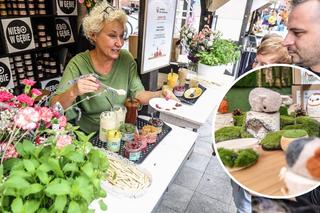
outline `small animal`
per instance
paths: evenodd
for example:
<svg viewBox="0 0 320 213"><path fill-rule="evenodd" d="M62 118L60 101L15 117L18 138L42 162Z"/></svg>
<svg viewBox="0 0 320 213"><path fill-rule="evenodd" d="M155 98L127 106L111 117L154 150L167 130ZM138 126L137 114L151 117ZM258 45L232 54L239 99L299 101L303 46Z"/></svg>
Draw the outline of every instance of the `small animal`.
<svg viewBox="0 0 320 213"><path fill-rule="evenodd" d="M312 94L308 99L306 107L307 114L311 117L315 118L319 118L320 116L320 93L314 93L316 94Z"/></svg>
<svg viewBox="0 0 320 213"><path fill-rule="evenodd" d="M286 160L289 167L295 173L308 178L320 180L320 138L302 138L296 140L289 144L286 155Z"/></svg>
<svg viewBox="0 0 320 213"><path fill-rule="evenodd" d="M264 88L256 88L252 90L251 91L249 95L249 101L251 108L252 111L261 112L266 112L268 113L275 112L279 111L282 101L281 95L279 93L275 92L272 90Z"/></svg>

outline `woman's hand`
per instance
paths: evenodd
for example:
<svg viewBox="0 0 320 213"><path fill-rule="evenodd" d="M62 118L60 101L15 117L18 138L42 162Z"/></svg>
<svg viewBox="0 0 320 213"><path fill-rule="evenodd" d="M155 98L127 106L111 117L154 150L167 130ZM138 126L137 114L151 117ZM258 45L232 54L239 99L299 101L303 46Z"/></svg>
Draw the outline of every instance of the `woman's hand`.
<svg viewBox="0 0 320 213"><path fill-rule="evenodd" d="M162 92L162 96L166 99L172 99L178 102L180 102L180 101L174 94L170 89L163 89Z"/></svg>
<svg viewBox="0 0 320 213"><path fill-rule="evenodd" d="M100 88L100 84L99 84L97 79L93 76L87 76L89 77L82 78L81 77L73 87L73 91L75 95L75 96L79 96L84 94L87 93L91 92L95 92Z"/></svg>

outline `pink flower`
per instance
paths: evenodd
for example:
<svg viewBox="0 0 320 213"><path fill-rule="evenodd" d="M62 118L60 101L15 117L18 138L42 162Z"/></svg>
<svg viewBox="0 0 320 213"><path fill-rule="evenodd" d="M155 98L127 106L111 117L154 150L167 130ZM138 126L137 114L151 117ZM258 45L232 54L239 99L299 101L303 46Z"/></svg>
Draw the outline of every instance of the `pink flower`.
<svg viewBox="0 0 320 213"><path fill-rule="evenodd" d="M6 150L7 143L2 142L1 144L0 142L0 155L3 156L4 160L11 158L17 158L18 156L18 154L13 144L9 144L9 146L8 146L6 151L4 154L5 148Z"/></svg>
<svg viewBox="0 0 320 213"><path fill-rule="evenodd" d="M42 108L37 108L37 110L40 114L40 118L44 121L46 122L50 122L54 115L51 109L46 107L40 107Z"/></svg>
<svg viewBox="0 0 320 213"><path fill-rule="evenodd" d="M24 103L28 105L28 106L32 106L34 102L34 100L32 98L25 94L22 94L18 96L17 95L17 99L20 103Z"/></svg>
<svg viewBox="0 0 320 213"><path fill-rule="evenodd" d="M10 92L4 91L0 91L0 102L6 102L10 100L14 97Z"/></svg>
<svg viewBox="0 0 320 213"><path fill-rule="evenodd" d="M25 108L21 108L17 113L14 118L15 125L16 125L20 128L24 129L25 130L31 130L37 128L39 120L40 120L40 115L38 111L31 107L27 107Z"/></svg>
<svg viewBox="0 0 320 213"><path fill-rule="evenodd" d="M85 0L79 0L79 2L81 5L84 1Z"/></svg>
<svg viewBox="0 0 320 213"><path fill-rule="evenodd" d="M27 86L33 86L36 82L32 80L27 79L23 79L25 80L22 80L22 84L26 85Z"/></svg>
<svg viewBox="0 0 320 213"><path fill-rule="evenodd" d="M45 137L37 136L35 140L35 144L38 145L39 145L43 144L46 140L46 138Z"/></svg>
<svg viewBox="0 0 320 213"><path fill-rule="evenodd" d="M58 120L60 128L64 128L66 126L67 122L67 120L65 116L62 116L58 118Z"/></svg>
<svg viewBox="0 0 320 213"><path fill-rule="evenodd" d="M59 149L63 148L63 147L72 143L72 137L68 135L59 135L56 143L56 147Z"/></svg>
<svg viewBox="0 0 320 213"><path fill-rule="evenodd" d="M34 88L31 90L32 94L32 95L36 96L36 97L41 95L43 93L38 89Z"/></svg>

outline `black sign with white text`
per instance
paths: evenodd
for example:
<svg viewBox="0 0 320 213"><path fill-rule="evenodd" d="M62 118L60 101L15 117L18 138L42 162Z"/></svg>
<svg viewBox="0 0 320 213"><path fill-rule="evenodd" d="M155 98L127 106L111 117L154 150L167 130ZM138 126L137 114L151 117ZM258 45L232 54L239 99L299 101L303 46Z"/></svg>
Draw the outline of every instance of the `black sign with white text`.
<svg viewBox="0 0 320 213"><path fill-rule="evenodd" d="M60 78L61 80L60 76L59 78L54 78L49 80L43 81L41 82L42 88L51 91L49 92L54 92L57 88L60 82Z"/></svg>
<svg viewBox="0 0 320 213"><path fill-rule="evenodd" d="M74 42L74 40L71 27L70 24L69 19L64 17L65 18L56 18L56 28L58 44L62 44L67 43Z"/></svg>
<svg viewBox="0 0 320 213"><path fill-rule="evenodd" d="M13 84L11 72L9 67L10 67L9 59L7 58L0 58L0 87L2 87L13 88Z"/></svg>
<svg viewBox="0 0 320 213"><path fill-rule="evenodd" d="M33 34L31 25L30 18L19 18L15 19L2 19L3 30L5 35L6 40L6 44L8 51L8 53L16 52L24 50L32 49L36 46L34 46Z"/></svg>
<svg viewBox="0 0 320 213"><path fill-rule="evenodd" d="M56 0L57 4L57 15L77 15L77 0Z"/></svg>

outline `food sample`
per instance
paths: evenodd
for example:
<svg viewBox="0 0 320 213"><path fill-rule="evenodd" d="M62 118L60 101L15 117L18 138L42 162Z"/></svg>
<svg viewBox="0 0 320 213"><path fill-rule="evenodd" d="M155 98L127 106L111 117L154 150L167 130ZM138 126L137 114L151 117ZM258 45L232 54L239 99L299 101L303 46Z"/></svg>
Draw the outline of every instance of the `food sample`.
<svg viewBox="0 0 320 213"><path fill-rule="evenodd" d="M119 152L120 148L120 145L122 136L120 131L116 130L109 130L107 134L107 149L113 152Z"/></svg>
<svg viewBox="0 0 320 213"><path fill-rule="evenodd" d="M175 88L173 87L177 84L178 78L179 77L178 74L172 72L168 74L167 79L167 85L172 88Z"/></svg>
<svg viewBox="0 0 320 213"><path fill-rule="evenodd" d="M158 132L158 134L162 132L162 128L164 124L164 123L161 119L157 118L151 118L148 122L149 124L157 128Z"/></svg>
<svg viewBox="0 0 320 213"><path fill-rule="evenodd" d="M148 144L155 143L157 140L158 129L155 127L150 125L147 125L143 126L143 127L141 131L140 137L142 140L146 140Z"/></svg>
<svg viewBox="0 0 320 213"><path fill-rule="evenodd" d="M175 86L173 90L175 96L176 95L178 97L182 97L185 91L185 86Z"/></svg>
<svg viewBox="0 0 320 213"><path fill-rule="evenodd" d="M120 131L122 134L122 140L125 141L129 141L134 139L135 129L136 129L135 125L129 123L125 123L120 126Z"/></svg>
<svg viewBox="0 0 320 213"><path fill-rule="evenodd" d="M128 141L125 143L124 150L125 150L124 153L125 157L129 159L131 161L135 161L139 160L141 155L141 151L142 143L138 142L140 141L132 140L134 141Z"/></svg>
<svg viewBox="0 0 320 213"><path fill-rule="evenodd" d="M151 182L150 177L148 177L145 173L140 170L133 164L131 164L123 160L114 158L112 157L108 157L109 163L107 181L114 186L119 188L127 192L137 192L141 190L145 189L150 186Z"/></svg>

